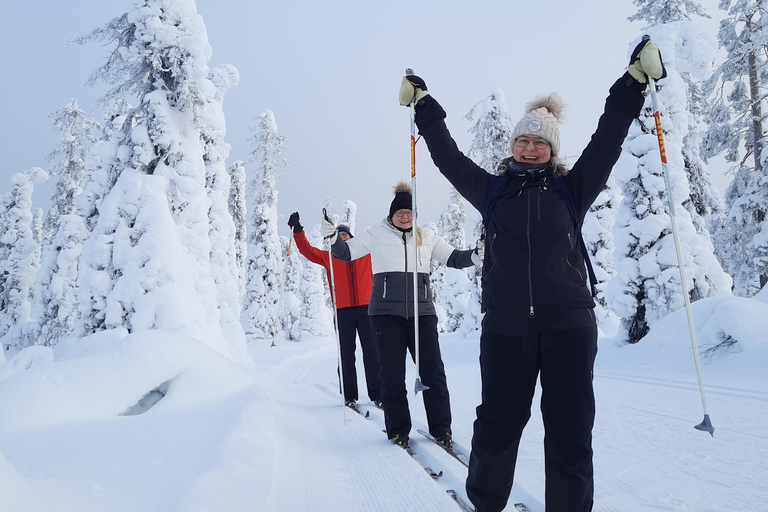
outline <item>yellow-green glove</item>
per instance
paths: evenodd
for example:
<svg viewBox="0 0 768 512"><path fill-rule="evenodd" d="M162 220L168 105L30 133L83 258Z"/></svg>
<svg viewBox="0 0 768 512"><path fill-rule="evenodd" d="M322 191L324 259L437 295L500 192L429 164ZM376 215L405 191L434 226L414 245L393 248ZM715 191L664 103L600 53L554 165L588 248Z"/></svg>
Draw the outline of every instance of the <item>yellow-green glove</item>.
<svg viewBox="0 0 768 512"><path fill-rule="evenodd" d="M408 106L417 103L419 100L428 95L427 88L424 80L415 75L405 75L402 80L399 95L399 101L401 106Z"/></svg>
<svg viewBox="0 0 768 512"><path fill-rule="evenodd" d="M636 80L641 83L646 83L648 75L656 80L665 78L667 75L660 52L656 44L652 42L649 36L644 36L642 41L635 48L630 59L630 63L628 69L629 74Z"/></svg>

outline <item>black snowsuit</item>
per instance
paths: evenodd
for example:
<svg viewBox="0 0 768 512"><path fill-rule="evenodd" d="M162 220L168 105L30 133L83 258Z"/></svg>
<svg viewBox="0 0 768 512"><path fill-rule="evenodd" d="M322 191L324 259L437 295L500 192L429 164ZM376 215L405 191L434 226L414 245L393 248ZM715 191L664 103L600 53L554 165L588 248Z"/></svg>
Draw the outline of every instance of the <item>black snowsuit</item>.
<svg viewBox="0 0 768 512"><path fill-rule="evenodd" d="M486 224L486 244L482 286L482 306L485 311L480 344L482 403L477 407L467 488L468 496L480 511L501 511L505 507L512 487L519 440L528 420L537 378L540 374L542 390L541 407L545 431L546 511L590 511L593 498L592 431L595 412L592 375L597 348L597 332L593 301L574 223L564 200L552 184L553 179L564 180L572 193L578 215L582 218L606 184L632 121L641 111L645 86L626 74L612 86L595 134L569 173L561 177L562 169L546 168L525 179L515 176L497 198ZM485 212L494 179L509 179L489 174L460 152L444 123L445 111L430 95L416 104L416 123L439 170L470 203L481 212Z"/></svg>

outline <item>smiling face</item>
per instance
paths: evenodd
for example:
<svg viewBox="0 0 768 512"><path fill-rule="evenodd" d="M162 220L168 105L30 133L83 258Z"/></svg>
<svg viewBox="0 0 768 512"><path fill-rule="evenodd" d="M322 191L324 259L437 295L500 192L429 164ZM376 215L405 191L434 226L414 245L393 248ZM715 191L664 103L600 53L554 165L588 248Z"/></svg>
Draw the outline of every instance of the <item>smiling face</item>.
<svg viewBox="0 0 768 512"><path fill-rule="evenodd" d="M395 212L392 216L392 221L393 225L401 229L407 229L412 227L413 219L412 214L412 210L408 209L400 209Z"/></svg>
<svg viewBox="0 0 768 512"><path fill-rule="evenodd" d="M551 146L545 139L532 135L521 135L515 141L513 148L513 157L515 161L520 163L541 164L549 162L551 158Z"/></svg>

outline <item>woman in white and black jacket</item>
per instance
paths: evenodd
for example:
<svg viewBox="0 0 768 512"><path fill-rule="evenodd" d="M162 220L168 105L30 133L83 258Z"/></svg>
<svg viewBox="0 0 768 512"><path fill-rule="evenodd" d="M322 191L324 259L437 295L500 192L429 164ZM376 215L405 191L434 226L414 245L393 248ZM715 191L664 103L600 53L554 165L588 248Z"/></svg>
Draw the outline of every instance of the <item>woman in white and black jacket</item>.
<svg viewBox="0 0 768 512"><path fill-rule="evenodd" d="M511 135L511 157L501 163L498 176L487 172L461 153L446 127L444 109L428 94L424 80L411 74L403 78L400 94L401 105L415 105L415 121L436 166L466 200L485 215L486 245L482 284L482 306L485 312L480 342L480 364L482 383L482 403L477 407L466 490L478 512L499 512L505 508L513 483L519 442L529 417L537 380L541 383L541 410L545 430L544 447L546 480L545 497L547 512L589 512L593 506L592 430L595 416L595 401L592 382L597 346L597 329L577 224L605 186L630 126L643 107L648 75L658 79L666 76L657 46L645 39L634 50L628 71L612 85L596 130L586 148L569 171L558 161L560 144L558 124L562 106L556 94L533 101Z"/></svg>
<svg viewBox="0 0 768 512"><path fill-rule="evenodd" d="M382 397L387 437L400 446L407 447L411 425L405 381L406 350L415 358L414 302L412 264L413 235L412 200L410 185L401 181L396 187L389 214L380 224L345 242L335 236L335 225L323 220L322 228L323 236L331 236L333 257L343 261L352 261L370 253L373 276L373 284L368 310L380 356L382 384ZM462 251L456 249L438 235L430 230L419 227L417 235L418 275L418 291L420 378L429 389L422 392L430 433L441 443L450 445L452 437L450 404L444 367L438 341L437 320L429 283L430 261L434 259L452 268L462 268L482 263L482 248Z"/></svg>

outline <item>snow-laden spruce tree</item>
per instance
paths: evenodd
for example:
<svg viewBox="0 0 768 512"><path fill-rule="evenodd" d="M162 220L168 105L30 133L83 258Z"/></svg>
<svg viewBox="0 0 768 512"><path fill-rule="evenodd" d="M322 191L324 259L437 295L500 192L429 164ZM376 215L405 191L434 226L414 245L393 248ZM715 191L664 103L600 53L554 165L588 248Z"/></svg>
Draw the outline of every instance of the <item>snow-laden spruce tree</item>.
<svg viewBox="0 0 768 512"><path fill-rule="evenodd" d="M209 160L212 156L210 133L221 131L220 98L221 90L206 66L212 54L205 27L192 0L137 0L133 9L78 41L98 41L116 45L106 64L91 77L114 86L104 98L105 103L125 95L137 98L136 108L118 107L109 130L112 142L99 149L101 157L78 211L92 231L84 246L78 296L80 313L74 332L80 336L107 329L122 328L130 332L158 329L183 333L236 360L247 358L245 343L226 329L219 302L230 303L214 279L214 268L221 265L212 259L210 210L221 211L221 205L212 202L207 181L210 175Z"/></svg>
<svg viewBox="0 0 768 512"><path fill-rule="evenodd" d="M703 121L709 108L703 86L711 71L709 65L701 65L701 63L714 61L715 56L712 41L709 37L696 47L700 57L695 64L696 69L692 72L683 66L678 69L687 91L688 133L684 136L682 144L682 154L689 186L689 198L682 203L690 214L697 232L713 241L716 255L720 261L724 261L724 254L719 243L723 238L724 216L724 206L719 192L712 184L709 171L700 154L701 139L700 134ZM630 17L630 21L643 21L649 26L689 21L702 18L711 18L697 0L635 0L634 4L639 6L638 12Z"/></svg>
<svg viewBox="0 0 768 512"><path fill-rule="evenodd" d="M210 250L210 268L216 286L217 306L219 310L220 324L225 337L240 345L245 344L245 336L240 319L242 295L239 276L241 272L237 260L238 256L236 228L229 206L229 197L231 190L231 181L225 162L231 147L224 139L226 131L223 109L224 92L239 83L239 72L232 65L223 65L214 69L209 73L207 81L202 81L200 86L207 87L202 101L196 102L194 106L196 128L200 134L200 139L203 144L203 156L206 172L206 191L211 204L208 211Z"/></svg>
<svg viewBox="0 0 768 512"><path fill-rule="evenodd" d="M493 174L499 174L498 166L503 159L511 156L511 135L514 129L514 124L508 112L506 98L501 88L495 88L488 97L478 103L465 115L465 119L474 123L468 131L472 134L472 140L467 156L484 169ZM482 269L473 265L466 270L470 283L469 287L471 295L467 304L467 309L462 327L462 331L466 333L480 328L482 317L480 310ZM470 215L470 223L474 228L468 244L473 246L480 237L483 229L481 213L473 209L474 213Z"/></svg>
<svg viewBox="0 0 768 512"><path fill-rule="evenodd" d="M284 270L282 299L283 303L283 326L286 339L293 341L300 341L302 329L303 311L303 300L301 288L304 266L301 254L294 246L292 238L281 237L282 254L284 255Z"/></svg>
<svg viewBox="0 0 768 512"><path fill-rule="evenodd" d="M75 210L75 199L82 191L86 176L86 158L89 150L98 139L97 135L101 128L97 121L87 117L74 100L64 107L50 115L54 121L54 128L61 133L58 146L48 158L55 162L49 173L56 180L55 191L51 198L51 206L46 214L43 226L43 240L41 264L35 283L35 303L33 316L35 320L35 343L47 346L54 346L72 332L77 316L77 294L78 264L84 242L88 234L85 224L79 216L73 214Z"/></svg>
<svg viewBox="0 0 768 512"><path fill-rule="evenodd" d="M351 200L344 200L344 215L342 219L341 223L347 225L350 229L351 232L354 236L355 232L356 224L357 206L355 202Z"/></svg>
<svg viewBox="0 0 768 512"><path fill-rule="evenodd" d="M467 275L463 269L452 269L432 259L430 277L435 303L438 308L439 326L442 332L454 332L460 328L463 322L471 292ZM467 220L464 200L454 187L450 187L448 203L441 213L437 224L432 227L449 243L457 249L462 250L466 247L465 227ZM457 271L464 275L464 279L449 275ZM475 313L479 315L479 301Z"/></svg>
<svg viewBox="0 0 768 512"><path fill-rule="evenodd" d="M726 161L736 164L730 169L734 176L725 193L726 221L726 269L733 277L735 295L753 297L768 281L768 153L766 149L766 129L764 113L768 81L768 3L764 0L721 0L718 6L728 14L721 20L718 36L719 46L725 50L725 60L715 70L708 82L712 105L708 117L709 127L702 140L702 155L707 158L724 153Z"/></svg>
<svg viewBox="0 0 768 512"><path fill-rule="evenodd" d="M612 231L621 197L613 175L610 175L605 187L597 197L585 216L582 228L582 236L593 265L594 272L597 279L595 300L598 323L601 327L605 328L610 320L610 309L606 295L607 283L615 276L616 272L613 260L613 254L615 249Z"/></svg>
<svg viewBox="0 0 768 512"><path fill-rule="evenodd" d="M617 274L608 284L607 295L609 304L621 320L621 336L630 343L638 342L648 331L651 324L684 305L678 265L668 209L668 198L661 163L650 94L638 119L631 127L620 158L614 169L614 176L623 196L613 230L615 249L614 258ZM683 139L689 132L686 85L680 74L681 70L699 76L706 71L711 61L706 60L707 34L695 23L682 21L649 27L646 31L659 46L669 75L657 85L669 173L686 273L691 301L720 292L729 293L731 280L723 271L714 255L710 239L697 233L689 212L682 205L690 196L683 155Z"/></svg>
<svg viewBox="0 0 768 512"><path fill-rule="evenodd" d="M22 173L15 173L11 179L11 190L2 197L0 205L0 344L3 351L21 349L30 343L24 341L23 326L32 322L32 310L34 302L34 290L35 276L40 266L41 211L32 212L32 196L35 185L45 182L49 176L41 168L33 167Z"/></svg>
<svg viewBox="0 0 768 512"><path fill-rule="evenodd" d="M248 190L249 202L248 244L246 262L246 288L241 319L248 342L267 340L274 342L275 336L282 331L280 306L283 274L280 242L278 235L278 218L276 180L278 171L287 167L287 162L282 155L285 138L279 134L273 113L267 109L257 119L251 130L253 134L249 139L252 148L250 153L252 164Z"/></svg>
<svg viewBox="0 0 768 512"><path fill-rule="evenodd" d="M244 296L246 279L245 276L245 260L247 252L247 225L246 172L245 165L242 160L236 160L229 169L230 180L229 207L229 212L232 217L235 228L235 254L239 293L240 297Z"/></svg>

